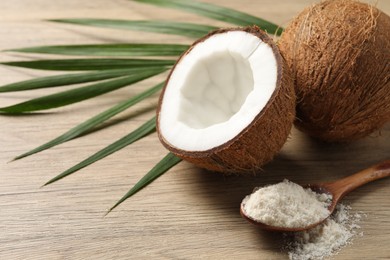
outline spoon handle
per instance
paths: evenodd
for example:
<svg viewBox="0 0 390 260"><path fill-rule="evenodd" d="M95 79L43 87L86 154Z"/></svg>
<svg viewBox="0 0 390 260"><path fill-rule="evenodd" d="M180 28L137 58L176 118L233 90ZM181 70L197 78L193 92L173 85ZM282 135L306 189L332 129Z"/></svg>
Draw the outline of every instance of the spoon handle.
<svg viewBox="0 0 390 260"><path fill-rule="evenodd" d="M345 195L351 191L365 184L378 179L385 178L390 176L390 159L383 162L361 171L357 173L342 179L335 182L329 183L326 184L327 188L334 194L335 199L341 199Z"/></svg>

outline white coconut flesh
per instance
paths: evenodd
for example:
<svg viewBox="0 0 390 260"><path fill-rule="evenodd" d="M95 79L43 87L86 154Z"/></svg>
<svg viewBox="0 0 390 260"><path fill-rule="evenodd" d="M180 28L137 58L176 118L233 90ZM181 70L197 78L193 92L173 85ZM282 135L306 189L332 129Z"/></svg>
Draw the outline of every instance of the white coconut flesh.
<svg viewBox="0 0 390 260"><path fill-rule="evenodd" d="M169 78L161 104L159 116L159 132L169 145L178 149L188 151L206 151L221 145L232 139L245 129L265 107L276 88L277 80L277 62L271 47L253 34L242 31L231 31L213 35L194 46L192 50L180 60Z"/></svg>

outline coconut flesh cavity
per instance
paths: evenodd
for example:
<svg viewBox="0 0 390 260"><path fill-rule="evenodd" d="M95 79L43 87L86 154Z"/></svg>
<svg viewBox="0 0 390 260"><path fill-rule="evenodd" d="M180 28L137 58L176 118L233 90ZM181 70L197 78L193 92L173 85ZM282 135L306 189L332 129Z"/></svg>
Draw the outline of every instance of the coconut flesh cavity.
<svg viewBox="0 0 390 260"><path fill-rule="evenodd" d="M294 115L294 96L292 84L278 50L272 41L266 34L256 27L218 30L194 43L187 52L182 55L172 70L161 96L158 111L158 123L157 127L160 139L167 148L178 156L207 169L232 173L254 172L276 154L285 142L291 128Z"/></svg>
<svg viewBox="0 0 390 260"><path fill-rule="evenodd" d="M270 46L262 42L257 36L241 31L233 31L222 34L218 34L199 44L177 65L170 78L165 95L169 102L163 103L161 114L166 111L166 116L161 118L160 123L161 131L167 141L173 145L189 151L204 151L220 145L231 139L243 130L265 106L276 88L277 72L276 60ZM257 71L256 75L252 73L252 68Z"/></svg>
<svg viewBox="0 0 390 260"><path fill-rule="evenodd" d="M367 4L349 0L327 0L307 8L293 20L281 36L278 46L288 65L294 78L297 97L297 117L296 126L301 130L313 136L326 141L352 141L366 136L382 127L386 122L390 121L390 17L374 7Z"/></svg>

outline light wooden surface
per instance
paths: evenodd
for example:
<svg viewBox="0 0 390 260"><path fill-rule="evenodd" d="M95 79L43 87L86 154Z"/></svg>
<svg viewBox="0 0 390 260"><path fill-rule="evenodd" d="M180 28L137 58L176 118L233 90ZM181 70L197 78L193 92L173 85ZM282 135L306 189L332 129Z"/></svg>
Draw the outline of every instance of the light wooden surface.
<svg viewBox="0 0 390 260"><path fill-rule="evenodd" d="M256 186L274 183L286 178L299 183L317 182L337 179L390 157L390 124L378 134L348 145L325 145L312 140L295 130L280 154L258 177L227 177L198 169L187 163L180 164L103 219L103 214L166 153L154 134L51 186L38 188L47 180L134 129L153 114L157 96L152 98L110 121L107 128L28 158L7 164L13 157L55 137L71 127L158 80L154 79L86 102L38 115L10 117L0 115L0 259L287 259L286 254L281 251L281 235L264 232L246 223L239 215L239 202ZM124 0L100 0L88 1L66 0L0 0L0 50L38 45L125 42L171 42L190 43L183 37L55 24L43 21L44 19L82 17L138 19L170 19L220 25L224 24L181 12L147 6ZM344 249L333 259L390 259L390 225L389 178L365 186L352 193L345 199L354 209L369 214L362 222L364 236L356 238L353 244ZM207 0L209 2L235 8L284 25L312 0L289 1L277 0L241 1ZM54 73L0 66L0 85ZM0 95L1 107L57 90L40 90L36 91ZM0 53L0 61L22 60L32 57L20 54ZM390 1L382 0L377 5L390 14Z"/></svg>

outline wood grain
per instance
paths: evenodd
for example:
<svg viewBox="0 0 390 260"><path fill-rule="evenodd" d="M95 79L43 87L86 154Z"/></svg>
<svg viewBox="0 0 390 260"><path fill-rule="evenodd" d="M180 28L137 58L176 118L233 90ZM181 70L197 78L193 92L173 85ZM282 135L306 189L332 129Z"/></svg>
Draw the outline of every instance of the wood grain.
<svg viewBox="0 0 390 260"><path fill-rule="evenodd" d="M157 100L156 96L116 117L103 129L23 160L7 163L13 157L55 137L71 127L121 100L162 79L156 78L89 101L37 115L11 117L0 116L0 259L287 259L286 253L281 252L282 238L280 234L267 233L247 224L239 215L239 203L256 186L274 183L286 178L299 183L306 183L333 180L343 177L390 157L390 124L379 133L349 145L335 145L319 143L294 130L280 155L256 178L227 177L197 169L187 163L180 164L104 218L103 214L166 153L156 136L152 135L57 183L44 188L38 188L47 180L134 129L152 115ZM88 1L66 0L0 0L0 50L38 45L125 42L162 42L191 43L184 37L83 27L49 23L44 19L83 17L135 19L167 19L221 25L225 24L181 12L144 5L125 0L102 0ZM333 259L389 259L390 221L390 178L367 184L344 198L354 209L369 214L362 222L363 235ZM290 1L274 0L249 1L207 0L209 2L241 10L284 25L304 7L313 2L309 0ZM0 85L54 73L0 66ZM31 92L0 94L1 105L8 105L55 91L37 90ZM27 55L2 52L0 61L31 59ZM383 0L377 4L385 13L390 13L390 2Z"/></svg>

